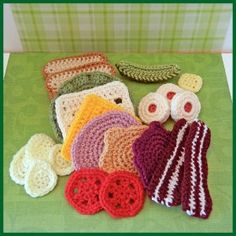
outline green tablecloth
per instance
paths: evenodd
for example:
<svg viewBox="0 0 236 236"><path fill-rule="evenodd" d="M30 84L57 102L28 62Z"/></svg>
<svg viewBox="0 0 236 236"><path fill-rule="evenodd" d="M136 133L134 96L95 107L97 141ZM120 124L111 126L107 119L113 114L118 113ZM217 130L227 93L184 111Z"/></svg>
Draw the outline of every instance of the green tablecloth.
<svg viewBox="0 0 236 236"><path fill-rule="evenodd" d="M175 63L181 67L183 72L195 73L203 76L204 84L202 90L198 93L202 106L200 118L208 124L212 131L212 140L208 155L209 175L208 182L213 201L213 210L208 221L189 217L178 207L167 208L150 201L147 197L143 209L136 217L115 220L109 217L107 213L103 211L93 216L84 216L79 214L68 205L63 195L64 187L68 177L60 177L57 186L53 192L41 198L34 199L26 194L23 187L15 184L9 177L9 164L14 153L35 133L43 132L53 137L53 133L50 126L48 113L49 103L41 71L44 64L50 59L64 56L69 54L61 53L50 54L44 53L21 53L17 54L11 54L4 82L4 232L20 232L24 231L31 232L82 232L122 232L126 231L137 232L226 232L232 231L232 104L227 84L222 60L220 55L200 54L190 55L162 54L158 55L138 54L108 54L109 61L114 64L121 59L150 64ZM141 84L124 80L128 87L135 106L137 105L141 97L150 92L156 90L159 84ZM170 81L177 84L177 78ZM171 127L172 121L167 125Z"/></svg>

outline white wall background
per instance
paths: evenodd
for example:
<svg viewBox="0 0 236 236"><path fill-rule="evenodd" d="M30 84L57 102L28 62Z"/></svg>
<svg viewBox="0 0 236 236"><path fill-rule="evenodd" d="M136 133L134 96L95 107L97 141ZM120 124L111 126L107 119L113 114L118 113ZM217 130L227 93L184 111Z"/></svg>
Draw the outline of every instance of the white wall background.
<svg viewBox="0 0 236 236"><path fill-rule="evenodd" d="M17 31L16 25L14 21L13 15L11 11L11 4L4 4L4 52L21 52L23 51L19 35ZM231 20L228 26L227 34L225 35L225 39L223 48L223 52L232 52L232 18L231 16Z"/></svg>

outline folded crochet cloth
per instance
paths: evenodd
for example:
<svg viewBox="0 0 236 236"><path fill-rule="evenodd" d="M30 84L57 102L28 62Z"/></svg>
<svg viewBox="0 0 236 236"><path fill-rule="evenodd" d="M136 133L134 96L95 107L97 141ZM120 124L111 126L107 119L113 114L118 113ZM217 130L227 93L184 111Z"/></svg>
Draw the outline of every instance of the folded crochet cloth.
<svg viewBox="0 0 236 236"><path fill-rule="evenodd" d="M107 59L104 54L103 54L99 52L94 52L92 53L87 53L77 56L72 56L61 58L55 59L48 62L43 68L42 73L45 78L50 75L63 71L70 69L75 68L94 63L103 62L107 62Z"/></svg>
<svg viewBox="0 0 236 236"><path fill-rule="evenodd" d="M168 144L164 151L162 156L156 166L154 171L150 182L147 189L148 190L148 194L151 198L155 202L163 204L167 206L173 206L181 204L181 184L183 175L184 167L184 146L189 130L189 125L186 120L182 119L176 122L172 131L170 137Z"/></svg>
<svg viewBox="0 0 236 236"><path fill-rule="evenodd" d="M117 77L111 76L105 73L99 72L92 72L88 73L83 73L62 84L59 90L58 95L58 96L69 93L77 92L93 88L113 81L117 81L121 80ZM54 98L51 102L50 116L50 120L53 128L54 133L57 139L61 142L63 142L63 137L60 129L58 125L57 120L55 108L55 101Z"/></svg>
<svg viewBox="0 0 236 236"><path fill-rule="evenodd" d="M181 195L182 208L188 215L203 218L208 218L211 212L212 208L212 200L208 188L207 180L208 172L208 168L206 156L210 143L211 138L211 134L210 130L207 125L200 121L194 121L191 126L189 133L188 138L185 145L185 153L184 160L185 158L184 167L184 174L182 184L182 197Z"/></svg>
<svg viewBox="0 0 236 236"><path fill-rule="evenodd" d="M74 119L70 126L63 144L62 150L62 154L65 159L70 160L71 158L71 153L70 155L71 147L72 143L74 139L84 125L93 119L97 116L101 115L106 112L111 111L117 110L124 111L122 107L115 104L105 99L93 94L91 94L86 96L82 102L79 110L76 114Z"/></svg>
<svg viewBox="0 0 236 236"><path fill-rule="evenodd" d="M83 74L83 73L100 72L106 73L106 74L111 76L115 75L115 70L113 66L107 63L96 63L74 69L68 70L54 74L51 74L53 75L47 77L45 83L46 81L46 87L49 94L49 99L53 98L57 95L60 88L64 83L69 81L74 77Z"/></svg>
<svg viewBox="0 0 236 236"><path fill-rule="evenodd" d="M128 87L127 89L126 85L119 81L116 81L90 89L75 93L65 94L59 97L55 101L55 106L57 121L64 139L72 122L75 117L76 112L78 111L85 96L91 94L95 94L108 100L115 104L116 104L123 108L130 113L134 114L134 108L129 96Z"/></svg>
<svg viewBox="0 0 236 236"><path fill-rule="evenodd" d="M150 124L148 129L144 131L142 135L133 142L132 148L134 156L134 163L138 171L141 178L143 184L145 188L147 187L157 164L163 156L164 149L167 147L169 140L170 132L165 129L159 122L154 121Z"/></svg>
<svg viewBox="0 0 236 236"><path fill-rule="evenodd" d="M102 153L99 159L99 167L103 169L104 171L109 172L120 170L128 171L137 174L137 171L134 165L132 146L133 142L149 127L142 125L138 126L131 126L127 128L111 128L106 131L104 137L104 148Z"/></svg>
<svg viewBox="0 0 236 236"><path fill-rule="evenodd" d="M72 161L75 169L78 170L82 168L91 168L98 167L99 158L103 150L104 146L104 134L109 128L116 127L128 127L132 125L139 125L140 123L133 117L126 112L118 111L111 111L97 117L85 125L81 131L76 137L73 142L71 151Z"/></svg>

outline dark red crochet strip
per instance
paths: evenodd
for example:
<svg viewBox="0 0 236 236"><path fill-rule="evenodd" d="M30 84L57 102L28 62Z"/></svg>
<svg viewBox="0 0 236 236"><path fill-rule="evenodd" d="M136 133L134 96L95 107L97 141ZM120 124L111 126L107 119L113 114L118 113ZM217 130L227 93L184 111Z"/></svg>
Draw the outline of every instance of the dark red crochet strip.
<svg viewBox="0 0 236 236"><path fill-rule="evenodd" d="M187 214L192 216L206 219L210 215L212 208L212 200L208 188L207 180L208 172L208 168L206 156L210 144L211 134L210 130L202 121L196 121L191 124L189 135L185 145L185 156L184 171L184 175L182 183L182 194L181 198L182 208Z"/></svg>
<svg viewBox="0 0 236 236"><path fill-rule="evenodd" d="M168 147L165 150L164 156L161 160L156 167L148 188L148 193L151 198L156 202L163 204L167 206L175 206L181 204L181 184L183 176L184 166L184 146L188 133L189 129L189 125L187 124L186 120L182 119L175 124L173 129L171 135Z"/></svg>

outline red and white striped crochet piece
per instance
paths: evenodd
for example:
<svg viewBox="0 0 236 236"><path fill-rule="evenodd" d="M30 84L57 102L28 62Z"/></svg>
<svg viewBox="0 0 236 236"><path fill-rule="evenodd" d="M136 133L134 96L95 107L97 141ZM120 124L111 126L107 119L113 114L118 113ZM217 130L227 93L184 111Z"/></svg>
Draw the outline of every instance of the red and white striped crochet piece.
<svg viewBox="0 0 236 236"><path fill-rule="evenodd" d="M206 156L210 144L211 134L210 129L203 122L199 121L194 121L191 126L189 133L188 138L185 145L185 152L184 175L182 183L182 194L181 198L182 208L188 215L196 217L204 218L208 218L211 212L212 208L212 200L208 188L207 180L208 172L208 168Z"/></svg>
<svg viewBox="0 0 236 236"><path fill-rule="evenodd" d="M158 203L160 203L169 207L179 205L181 202L181 181L183 177L184 167L184 156L185 150L184 146L189 130L189 125L185 119L181 119L175 123L173 130L172 129L170 140L163 157L156 168L148 187L148 193L152 200Z"/></svg>

